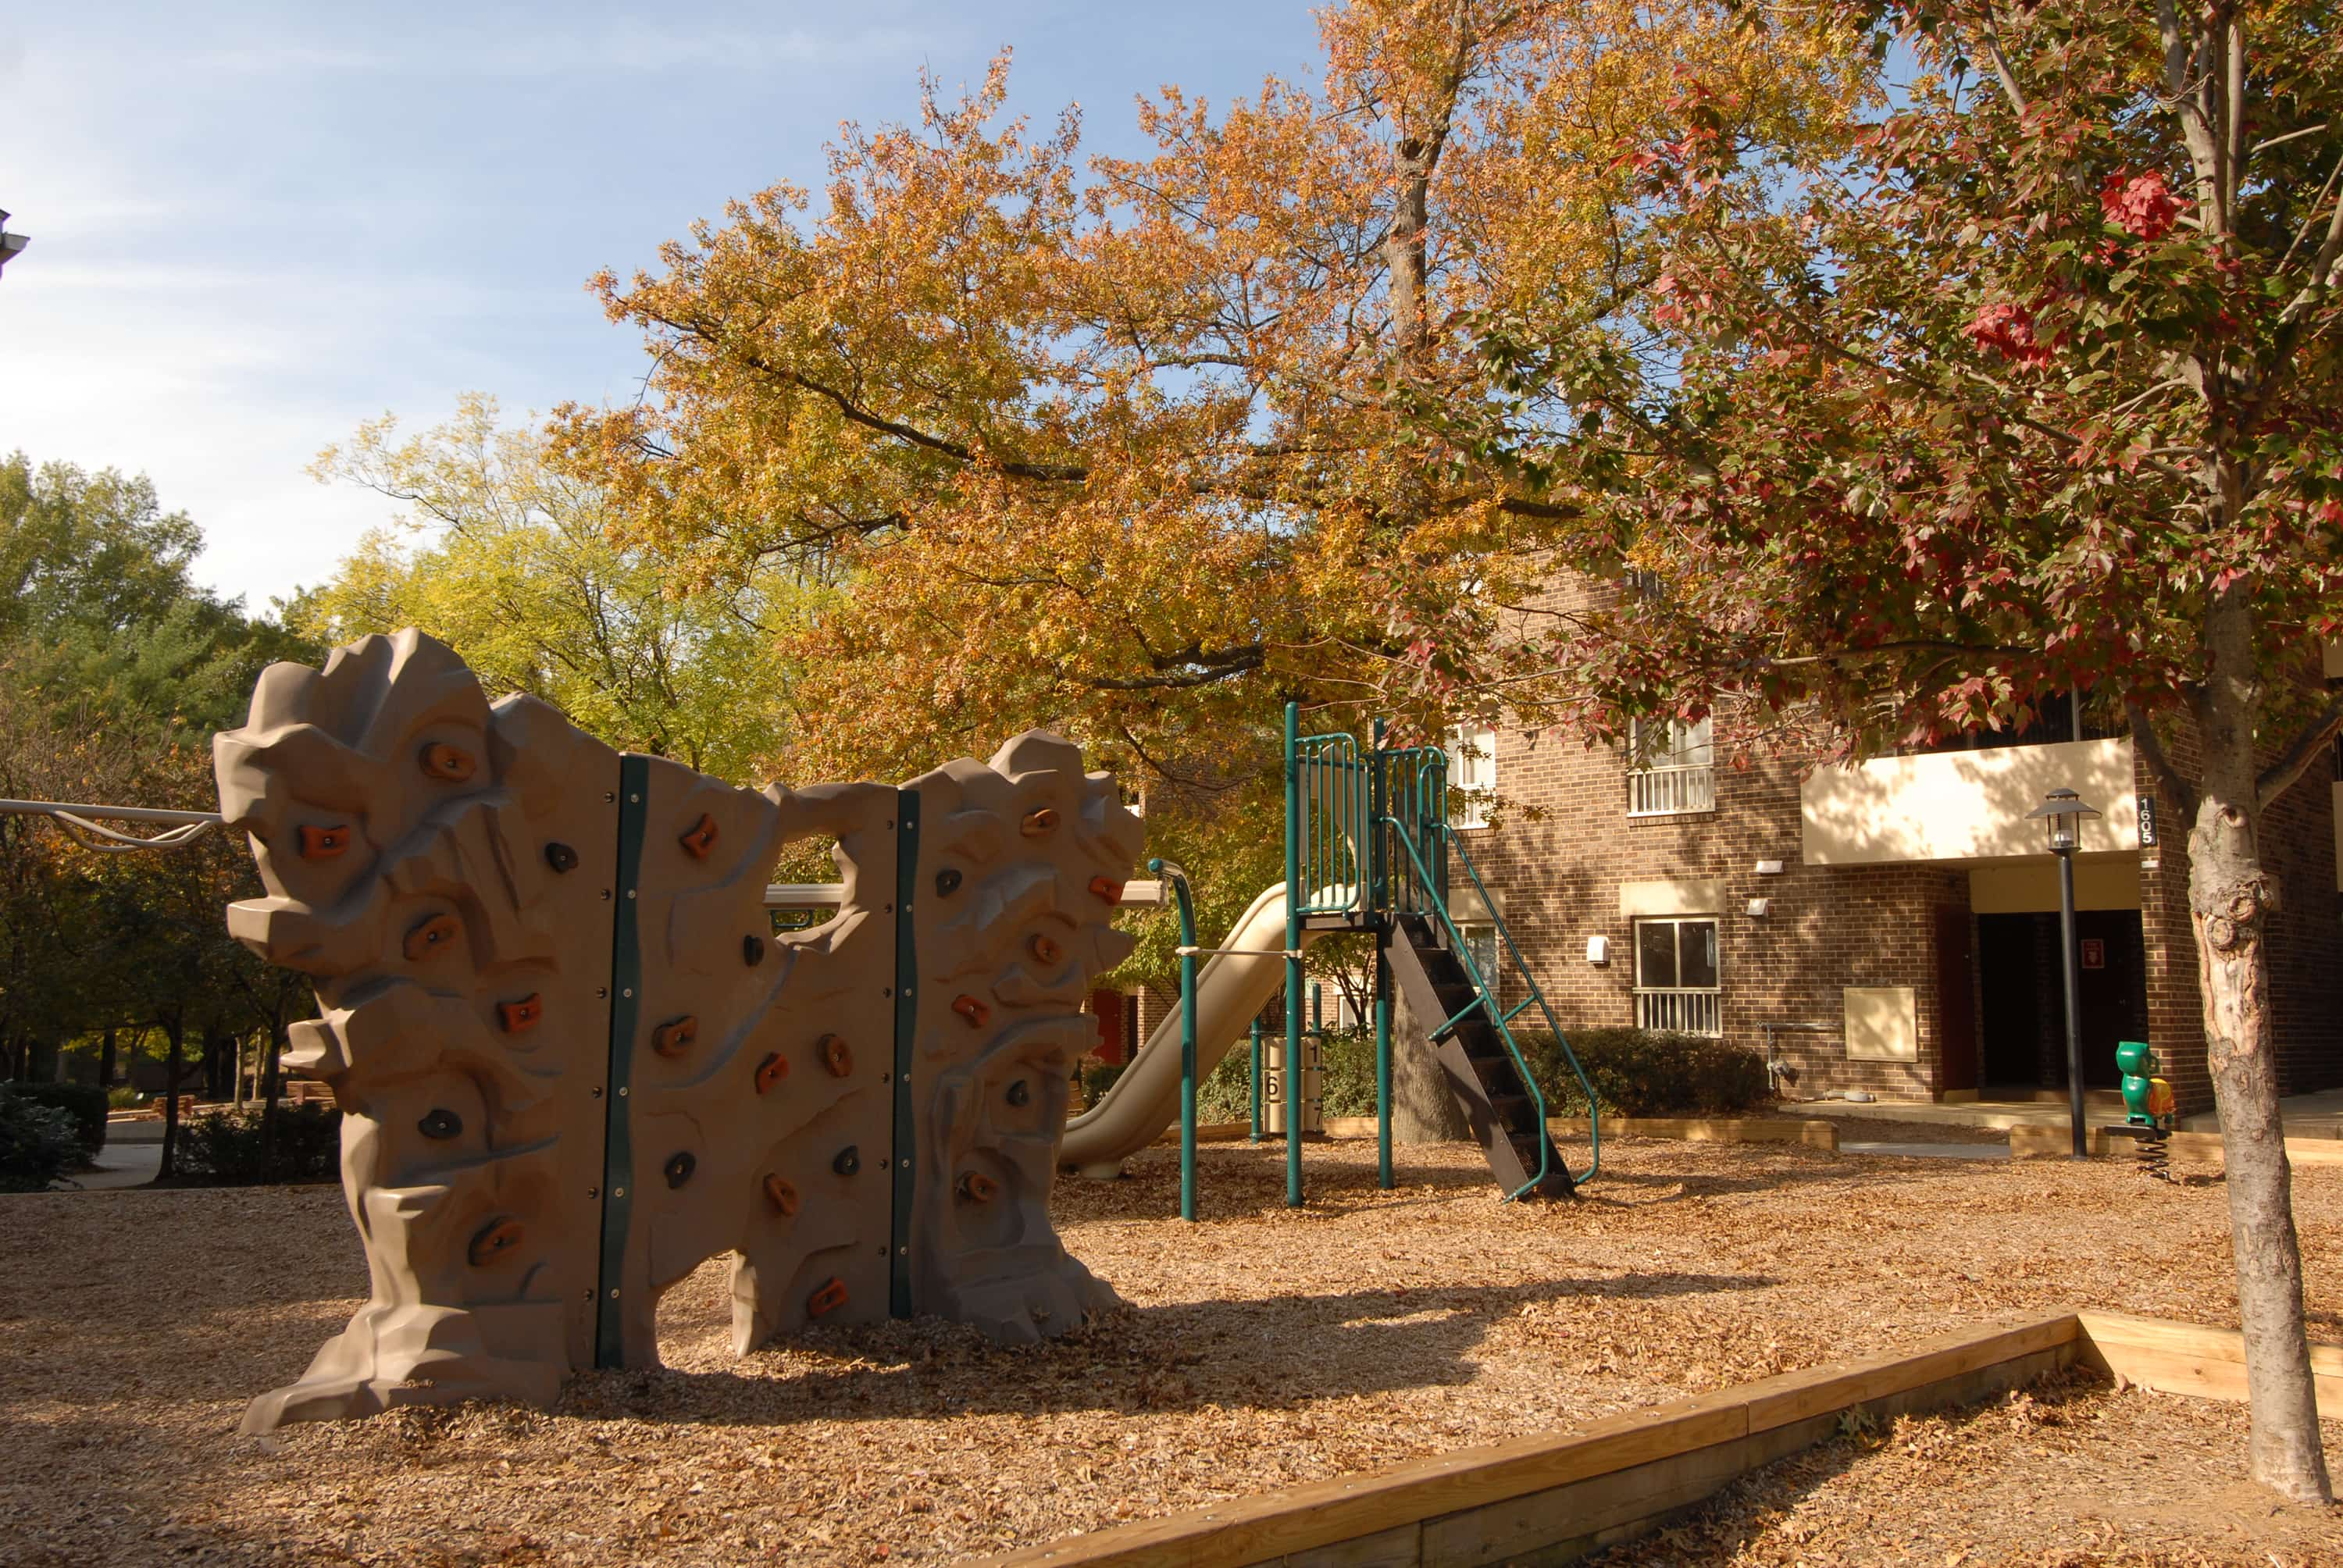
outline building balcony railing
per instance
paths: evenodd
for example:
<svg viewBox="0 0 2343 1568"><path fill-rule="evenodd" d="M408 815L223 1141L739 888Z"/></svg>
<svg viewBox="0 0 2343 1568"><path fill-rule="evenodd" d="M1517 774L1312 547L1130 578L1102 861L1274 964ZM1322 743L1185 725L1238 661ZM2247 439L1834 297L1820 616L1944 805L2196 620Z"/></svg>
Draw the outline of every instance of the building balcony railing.
<svg viewBox="0 0 2343 1568"><path fill-rule="evenodd" d="M1721 992L1718 989L1638 988L1634 991L1637 1026L1643 1030L1715 1036L1721 1033Z"/></svg>
<svg viewBox="0 0 2343 1568"><path fill-rule="evenodd" d="M1649 816L1712 811L1715 809L1715 769L1709 764L1657 767L1629 771L1629 816Z"/></svg>

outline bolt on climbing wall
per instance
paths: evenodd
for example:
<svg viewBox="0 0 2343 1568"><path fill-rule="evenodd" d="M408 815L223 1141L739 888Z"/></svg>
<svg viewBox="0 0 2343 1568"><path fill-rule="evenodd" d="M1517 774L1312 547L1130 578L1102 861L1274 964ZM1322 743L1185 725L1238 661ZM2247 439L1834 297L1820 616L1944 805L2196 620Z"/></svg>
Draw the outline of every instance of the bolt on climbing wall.
<svg viewBox="0 0 2343 1568"><path fill-rule="evenodd" d="M740 790L664 759L614 753L531 698L488 702L453 651L411 630L337 649L322 671L279 664L263 674L246 727L215 739L224 816L249 834L267 896L230 908L229 930L268 959L316 977L322 1016L294 1027L293 1070L327 1081L344 1112L343 1181L370 1268L369 1301L296 1383L254 1401L246 1430L485 1395L548 1403L573 1368L656 1365L658 1296L711 1256L731 1252L736 1352L804 1325L936 1312L1014 1341L1062 1332L1115 1298L1060 1245L1046 1208L1090 980L1131 949L1109 920L1141 833L1105 776L1083 774L1076 748L1039 732L1013 739L988 764L962 759L911 782ZM838 918L809 931L776 936L762 900L771 869L792 843L829 837L846 888Z"/></svg>

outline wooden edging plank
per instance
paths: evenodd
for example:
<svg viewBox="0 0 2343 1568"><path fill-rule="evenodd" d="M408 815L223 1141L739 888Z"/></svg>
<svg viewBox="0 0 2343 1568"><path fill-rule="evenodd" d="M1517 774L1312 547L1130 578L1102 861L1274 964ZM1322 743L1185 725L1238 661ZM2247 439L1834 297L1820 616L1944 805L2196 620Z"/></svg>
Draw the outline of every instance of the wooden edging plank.
<svg viewBox="0 0 2343 1568"><path fill-rule="evenodd" d="M2247 1394L2243 1336L2239 1331L2086 1310L2078 1313L2084 1335L2085 1360L2099 1369L2148 1390L2243 1402ZM2313 1342L2309 1348L2317 1402L2324 1417L2343 1414L2343 1345Z"/></svg>
<svg viewBox="0 0 2343 1568"><path fill-rule="evenodd" d="M1411 1462L1379 1472L1313 1483L1013 1552L987 1561L1002 1568L1232 1568L1343 1542L1736 1442L1757 1432L1915 1390L2077 1342L2081 1330L2075 1313L1944 1337L1907 1354L1881 1356L1796 1372L1611 1419L1564 1434L1549 1433Z"/></svg>

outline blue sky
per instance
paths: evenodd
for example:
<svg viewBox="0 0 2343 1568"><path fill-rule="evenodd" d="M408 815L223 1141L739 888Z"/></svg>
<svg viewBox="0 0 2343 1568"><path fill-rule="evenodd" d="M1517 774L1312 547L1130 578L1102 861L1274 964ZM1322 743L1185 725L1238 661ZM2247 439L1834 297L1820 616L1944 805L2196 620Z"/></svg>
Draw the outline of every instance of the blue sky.
<svg viewBox="0 0 2343 1568"><path fill-rule="evenodd" d="M1079 101L1091 150L1134 150L1131 99L1172 81L1222 101L1274 73L1315 83L1313 21L1299 0L1187 0L1177 5L985 4L302 7L24 5L0 16L0 205L33 245L0 276L0 450L151 474L166 506L188 509L210 538L199 575L254 606L325 575L387 504L303 474L316 451L386 410L414 429L439 421L464 389L495 393L510 417L561 401L630 398L644 364L634 335L607 323L581 285L595 268L649 266L658 244L735 197L783 179L820 187L822 147L843 118L873 123L910 117L922 65L950 85L978 82L994 49L1014 46L1013 106L1041 124Z"/></svg>

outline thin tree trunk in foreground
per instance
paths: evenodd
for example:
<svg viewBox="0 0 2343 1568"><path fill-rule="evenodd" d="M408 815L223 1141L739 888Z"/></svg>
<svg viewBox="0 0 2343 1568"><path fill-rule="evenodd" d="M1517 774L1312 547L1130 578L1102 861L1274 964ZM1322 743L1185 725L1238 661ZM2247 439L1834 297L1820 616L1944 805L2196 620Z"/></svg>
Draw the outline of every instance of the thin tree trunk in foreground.
<svg viewBox="0 0 2343 1568"><path fill-rule="evenodd" d="M2199 708L2205 743L2202 786L2189 838L2190 896L2207 1053L2223 1139L2227 1188L2247 1375L2250 1419L2249 1473L2255 1480L2298 1502L2330 1501L2304 1317L2301 1260L2293 1213L2275 1065L2266 933L2278 890L2261 865L2254 716L2258 705L2250 612L2240 598L2224 601L2208 617L2209 678Z"/></svg>
<svg viewBox="0 0 2343 1568"><path fill-rule="evenodd" d="M158 1181L175 1176L175 1160L179 1123L178 1092L182 1072L184 1040L184 1020L175 1014L166 1024L168 1050L166 1061L165 1096L165 1131L157 1174Z"/></svg>

